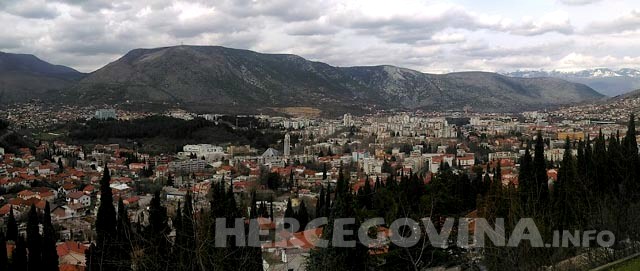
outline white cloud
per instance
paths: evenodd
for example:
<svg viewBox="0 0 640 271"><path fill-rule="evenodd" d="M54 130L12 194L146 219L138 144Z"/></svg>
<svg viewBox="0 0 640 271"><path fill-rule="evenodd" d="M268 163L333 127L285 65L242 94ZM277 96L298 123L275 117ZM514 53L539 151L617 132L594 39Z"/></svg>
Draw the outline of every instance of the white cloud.
<svg viewBox="0 0 640 271"><path fill-rule="evenodd" d="M640 10L634 9L627 14L620 17L609 20L605 20L594 22L590 24L585 28L584 32L589 34L590 33L602 33L607 34L639 30L640 28Z"/></svg>

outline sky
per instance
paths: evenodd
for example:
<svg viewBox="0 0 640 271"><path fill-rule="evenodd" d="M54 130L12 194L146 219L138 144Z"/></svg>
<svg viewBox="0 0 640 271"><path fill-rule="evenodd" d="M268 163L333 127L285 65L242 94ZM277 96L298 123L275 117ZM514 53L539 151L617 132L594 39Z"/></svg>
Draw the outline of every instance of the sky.
<svg viewBox="0 0 640 271"><path fill-rule="evenodd" d="M640 1L634 0L402 0L383 1L373 0L195 0L183 1L159 0L0 0L0 51L33 54L51 63L69 66L84 72L91 72L117 59L132 49L181 45L218 45L267 53L289 53L336 66L394 65L431 73L441 73L472 70L506 72L518 70L577 70L601 67L616 68L640 68Z"/></svg>

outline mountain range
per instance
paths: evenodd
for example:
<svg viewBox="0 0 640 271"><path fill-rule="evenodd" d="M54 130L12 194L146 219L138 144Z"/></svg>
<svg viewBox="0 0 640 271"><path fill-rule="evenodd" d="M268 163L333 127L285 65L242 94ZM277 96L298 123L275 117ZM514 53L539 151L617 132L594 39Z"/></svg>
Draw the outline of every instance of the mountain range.
<svg viewBox="0 0 640 271"><path fill-rule="evenodd" d="M538 109L601 99L602 95L586 85L555 78L514 78L494 73L480 72L468 72L444 74L430 74L393 66L336 67L320 62L310 61L296 55L282 54L264 54L251 51L214 46L175 46L161 48L132 50L119 59L89 74L72 73L74 77L67 77L64 84L47 92L46 98L53 101L75 103L150 103L172 106L176 105L204 111L217 112L260 112L289 107L311 107L327 113L369 111L373 109L428 110L459 110L470 107L475 111L518 111L528 109ZM51 78L53 73L42 73Z"/></svg>
<svg viewBox="0 0 640 271"><path fill-rule="evenodd" d="M573 82L585 84L601 93L611 97L623 94L640 88L640 70L626 68L615 70L604 68L599 68L576 71L547 71L539 70L517 71L504 74L513 77L529 78L544 77L549 77L558 78Z"/></svg>

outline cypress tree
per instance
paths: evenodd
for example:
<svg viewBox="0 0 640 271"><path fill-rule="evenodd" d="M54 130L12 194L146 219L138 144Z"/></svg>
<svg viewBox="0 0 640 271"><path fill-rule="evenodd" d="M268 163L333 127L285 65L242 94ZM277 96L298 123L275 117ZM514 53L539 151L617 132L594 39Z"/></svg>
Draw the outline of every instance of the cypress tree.
<svg viewBox="0 0 640 271"><path fill-rule="evenodd" d="M370 201L371 196L373 192L373 190L371 186L369 178L367 177L365 180L363 191L367 199L367 208L371 208Z"/></svg>
<svg viewBox="0 0 640 271"><path fill-rule="evenodd" d="M167 184L165 185L170 186L172 186L170 187L174 186L174 182L173 177L170 173L169 176L167 178Z"/></svg>
<svg viewBox="0 0 640 271"><path fill-rule="evenodd" d="M116 264L117 266L117 270L131 270L132 262L131 255L133 251L133 245L131 241L132 236L131 234L132 230L131 225L126 208L124 205L122 198L121 197L118 201L117 217L116 232L115 244L118 248L117 253L118 260Z"/></svg>
<svg viewBox="0 0 640 271"><path fill-rule="evenodd" d="M64 172L64 168L61 158L60 159L59 157L57 162L58 168L57 173L59 174Z"/></svg>
<svg viewBox="0 0 640 271"><path fill-rule="evenodd" d="M55 271L59 270L59 265L57 252L56 247L57 238L56 233L51 221L51 214L49 202L46 202L45 207L43 219L43 241L42 260L43 270L51 271Z"/></svg>
<svg viewBox="0 0 640 271"><path fill-rule="evenodd" d="M578 209L582 208L579 203L580 199L575 198L571 195L579 194L578 187L576 183L576 179L577 175L572 153L571 152L571 147L569 138L567 138L565 144L563 159L558 174L558 178L554 186L554 204L557 217L552 221L557 224L556 230L563 230L579 220L576 213Z"/></svg>
<svg viewBox="0 0 640 271"><path fill-rule="evenodd" d="M543 209L548 200L548 181L546 165L546 160L544 154L545 144L540 129L537 134L535 146L534 151L533 163L534 175L536 182L537 198L539 206Z"/></svg>
<svg viewBox="0 0 640 271"><path fill-rule="evenodd" d="M89 267L91 271L98 271L117 270L116 264L119 260L114 246L116 234L116 211L113 205L113 198L112 191L110 187L110 182L111 178L109 169L106 165L100 183L100 189L101 193L100 204L96 219L96 230L97 236L95 245L90 251L91 264Z"/></svg>
<svg viewBox="0 0 640 271"><path fill-rule="evenodd" d="M327 179L327 170L326 163L323 163L323 170L322 179L325 180Z"/></svg>
<svg viewBox="0 0 640 271"><path fill-rule="evenodd" d="M329 180L328 179L326 183L327 189L325 195L324 206L323 215L328 217L329 215L330 217L331 201L331 185Z"/></svg>
<svg viewBox="0 0 640 271"><path fill-rule="evenodd" d="M185 200L182 210L179 206L175 221L176 235L176 239L174 247L174 253L178 258L178 270L198 270L199 268L197 264L194 260L196 256L195 223L194 222L193 214L192 197L189 190L185 196Z"/></svg>
<svg viewBox="0 0 640 271"><path fill-rule="evenodd" d="M527 147L524 155L521 161L520 166L520 171L518 177L518 185L521 205L524 210L529 211L529 205L534 198L533 196L536 189L536 184L533 182L536 181L532 178L534 174L533 169L532 159L530 151L530 145L531 144L527 143Z"/></svg>
<svg viewBox="0 0 640 271"><path fill-rule="evenodd" d="M325 248L315 248L311 250L307 263L307 270L313 271L318 270L367 270L368 263L368 249L358 242L356 236L359 225L359 219L356 218L356 224L346 225L345 230L353 230L354 235L350 236L345 236L345 241L355 240L356 242L356 247L334 247L330 238L333 234L333 226L336 218L343 218L356 217L354 207L354 198L348 186L348 180L345 179L341 168L335 192L335 197L328 223L323 229L323 238L330 241L329 247Z"/></svg>
<svg viewBox="0 0 640 271"><path fill-rule="evenodd" d="M144 243L145 257L142 262L142 268L148 270L162 270L169 266L168 260L170 259L168 237L170 230L168 224L168 220L166 207L162 206L159 191L156 191L149 205L149 215L148 219L149 225L145 227L144 234L146 242Z"/></svg>
<svg viewBox="0 0 640 271"><path fill-rule="evenodd" d="M640 184L637 177L640 175L640 167L637 166L640 162L640 158L638 152L637 140L636 138L637 134L635 124L635 114L632 113L630 116L626 133L623 144L626 163L623 163L625 168L625 172L623 184L625 195L623 195L631 201L637 201L640 197Z"/></svg>
<svg viewBox="0 0 640 271"><path fill-rule="evenodd" d="M12 241L17 242L18 238L18 227L17 222L14 215L13 206L10 206L10 210L9 215L7 221L7 240L11 240Z"/></svg>
<svg viewBox="0 0 640 271"><path fill-rule="evenodd" d="M292 206L292 200L293 199L289 198L287 203L286 208L284 215L285 218L293 219L297 217L296 216L294 210Z"/></svg>
<svg viewBox="0 0 640 271"><path fill-rule="evenodd" d="M32 204L28 215L27 228L27 234L28 256L28 262L29 270L43 270L42 261L42 238L39 231L39 220L37 211L35 205Z"/></svg>
<svg viewBox="0 0 640 271"><path fill-rule="evenodd" d="M321 217L324 215L323 212L325 196L325 192L324 187L321 187L317 202L316 201L315 216L316 218Z"/></svg>
<svg viewBox="0 0 640 271"><path fill-rule="evenodd" d="M7 245L4 233L0 231L0 270L8 270L9 266L8 260L8 256L6 246Z"/></svg>
<svg viewBox="0 0 640 271"><path fill-rule="evenodd" d="M299 206L299 209L296 216L300 224L300 229L303 230L305 229L309 221L309 216L307 208L305 203L304 200L301 200L301 202Z"/></svg>
<svg viewBox="0 0 640 271"><path fill-rule="evenodd" d="M29 266L27 254L27 246L23 237L19 236L17 239L14 250L12 254L12 262L10 266L13 267L9 270L16 271L27 271Z"/></svg>

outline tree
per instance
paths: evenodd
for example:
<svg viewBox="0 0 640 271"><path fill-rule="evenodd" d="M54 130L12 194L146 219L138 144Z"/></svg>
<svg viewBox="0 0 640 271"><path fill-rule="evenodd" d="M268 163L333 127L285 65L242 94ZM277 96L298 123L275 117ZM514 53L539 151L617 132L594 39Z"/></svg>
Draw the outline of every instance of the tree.
<svg viewBox="0 0 640 271"><path fill-rule="evenodd" d="M96 232L97 236L95 246L90 249L90 261L91 265L87 265L90 271L98 271L117 270L117 264L119 260L117 256L115 243L116 231L116 211L113 202L113 196L110 184L111 177L110 172L106 165L100 183L100 191L101 195L100 202L96 219Z"/></svg>
<svg viewBox="0 0 640 271"><path fill-rule="evenodd" d="M322 180L326 180L327 178L327 168L326 163L323 163L322 178Z"/></svg>
<svg viewBox="0 0 640 271"><path fill-rule="evenodd" d="M528 210L530 203L535 199L534 194L535 196L536 187L533 170L532 158L530 152L530 146L528 142L523 158L521 159L520 168L518 179L519 184L518 185L520 197L520 201L521 205L524 210Z"/></svg>
<svg viewBox="0 0 640 271"><path fill-rule="evenodd" d="M199 265L192 259L196 259L196 249L197 251L195 235L196 234L193 214L192 197L189 191L185 196L185 201L182 209L179 208L175 221L176 235L173 254L177 257L177 270L181 270L190 271L199 270ZM255 205L251 208L255 210Z"/></svg>
<svg viewBox="0 0 640 271"><path fill-rule="evenodd" d="M116 264L117 266L117 270L131 270L132 262L131 258L133 250L133 245L131 240L133 236L131 235L132 231L131 226L126 207L124 205L122 198L118 200L117 218L116 231L115 244L118 248L117 253L118 260Z"/></svg>
<svg viewBox="0 0 640 271"><path fill-rule="evenodd" d="M635 124L635 114L632 113L629 120L626 134L623 141L623 151L626 162L624 165L625 173L623 184L625 195L630 201L637 201L640 197L640 182L636 179L640 174L638 165L640 162L640 158L638 152L638 144L636 139L637 135Z"/></svg>
<svg viewBox="0 0 640 271"><path fill-rule="evenodd" d="M173 177L170 173L169 176L167 178L166 185L169 186L174 186L174 182Z"/></svg>
<svg viewBox="0 0 640 271"><path fill-rule="evenodd" d="M381 172L384 173L393 174L393 169L386 159L385 159L381 167Z"/></svg>
<svg viewBox="0 0 640 271"><path fill-rule="evenodd" d="M581 206L581 197L575 197L572 195L582 195L581 191L578 190L576 167L571 152L571 143L568 137L565 143L563 159L561 163L561 167L558 171L558 178L554 185L554 203L557 216L553 220L556 225L555 229L560 230L564 230L577 223L581 223L581 217L578 213L580 209L585 209L587 206Z"/></svg>
<svg viewBox="0 0 640 271"><path fill-rule="evenodd" d="M9 265L8 260L8 256L6 246L6 241L5 236L3 232L0 232L0 270L8 270Z"/></svg>
<svg viewBox="0 0 640 271"><path fill-rule="evenodd" d="M315 218L321 217L324 215L323 212L325 196L325 192L324 187L321 187L317 202L316 201L315 212Z"/></svg>
<svg viewBox="0 0 640 271"><path fill-rule="evenodd" d="M331 210L328 223L323 229L323 235L324 239L329 240L329 246L325 248L315 248L311 250L307 262L307 270L313 271L318 270L366 270L369 263L368 258L368 248L357 241L355 234L350 236L345 236L345 241L356 241L356 247L337 247L332 245L330 240L333 235L333 226L336 218L343 218L356 217L355 211L353 207L354 199L348 185L348 180L345 179L342 173L341 168L335 192L335 200ZM346 225L344 229L351 230L356 234L360 224L358 217L356 218L356 224Z"/></svg>
<svg viewBox="0 0 640 271"><path fill-rule="evenodd" d="M536 199L539 206L537 209L541 210L548 200L548 179L546 166L546 162L544 154L545 144L543 139L542 132L539 130L537 134L535 146L534 150L533 169L536 186Z"/></svg>
<svg viewBox="0 0 640 271"><path fill-rule="evenodd" d="M51 212L49 202L46 202L44 211L43 222L43 241L42 258L42 262L43 270L51 271L55 271L59 270L58 264L59 265L57 252L56 247L56 243L58 238L56 236L56 232L51 221Z"/></svg>
<svg viewBox="0 0 640 271"><path fill-rule="evenodd" d="M161 204L160 192L156 191L149 205L148 225L144 229L143 233L144 239L143 245L145 253L145 257L141 260L141 268L148 270L163 270L169 266L170 252L170 246L168 240L168 236L171 230L168 224L168 219L166 207Z"/></svg>
<svg viewBox="0 0 640 271"><path fill-rule="evenodd" d="M28 262L27 253L27 246L23 237L19 236L17 239L15 247L12 256L11 271L27 271L29 266Z"/></svg>
<svg viewBox="0 0 640 271"><path fill-rule="evenodd" d="M290 197L287 202L286 209L284 215L285 218L295 218L295 214L294 210L292 206L292 200Z"/></svg>
<svg viewBox="0 0 640 271"><path fill-rule="evenodd" d="M57 165L58 163L58 167L57 172L59 174L64 172L64 166L61 158L58 158Z"/></svg>
<svg viewBox="0 0 640 271"><path fill-rule="evenodd" d="M305 229L309 221L309 216L307 208L305 203L304 200L301 200L301 202L299 206L299 209L296 215L298 222L299 220L300 225L300 229L303 230Z"/></svg>
<svg viewBox="0 0 640 271"><path fill-rule="evenodd" d="M18 238L18 227L17 222L14 215L13 206L10 206L10 210L9 215L7 221L7 234L6 239L12 241L17 242Z"/></svg>
<svg viewBox="0 0 640 271"><path fill-rule="evenodd" d="M39 231L39 220L37 211L35 205L32 204L28 215L27 228L27 242L29 254L28 255L28 262L29 270L43 270L42 261L42 238Z"/></svg>

